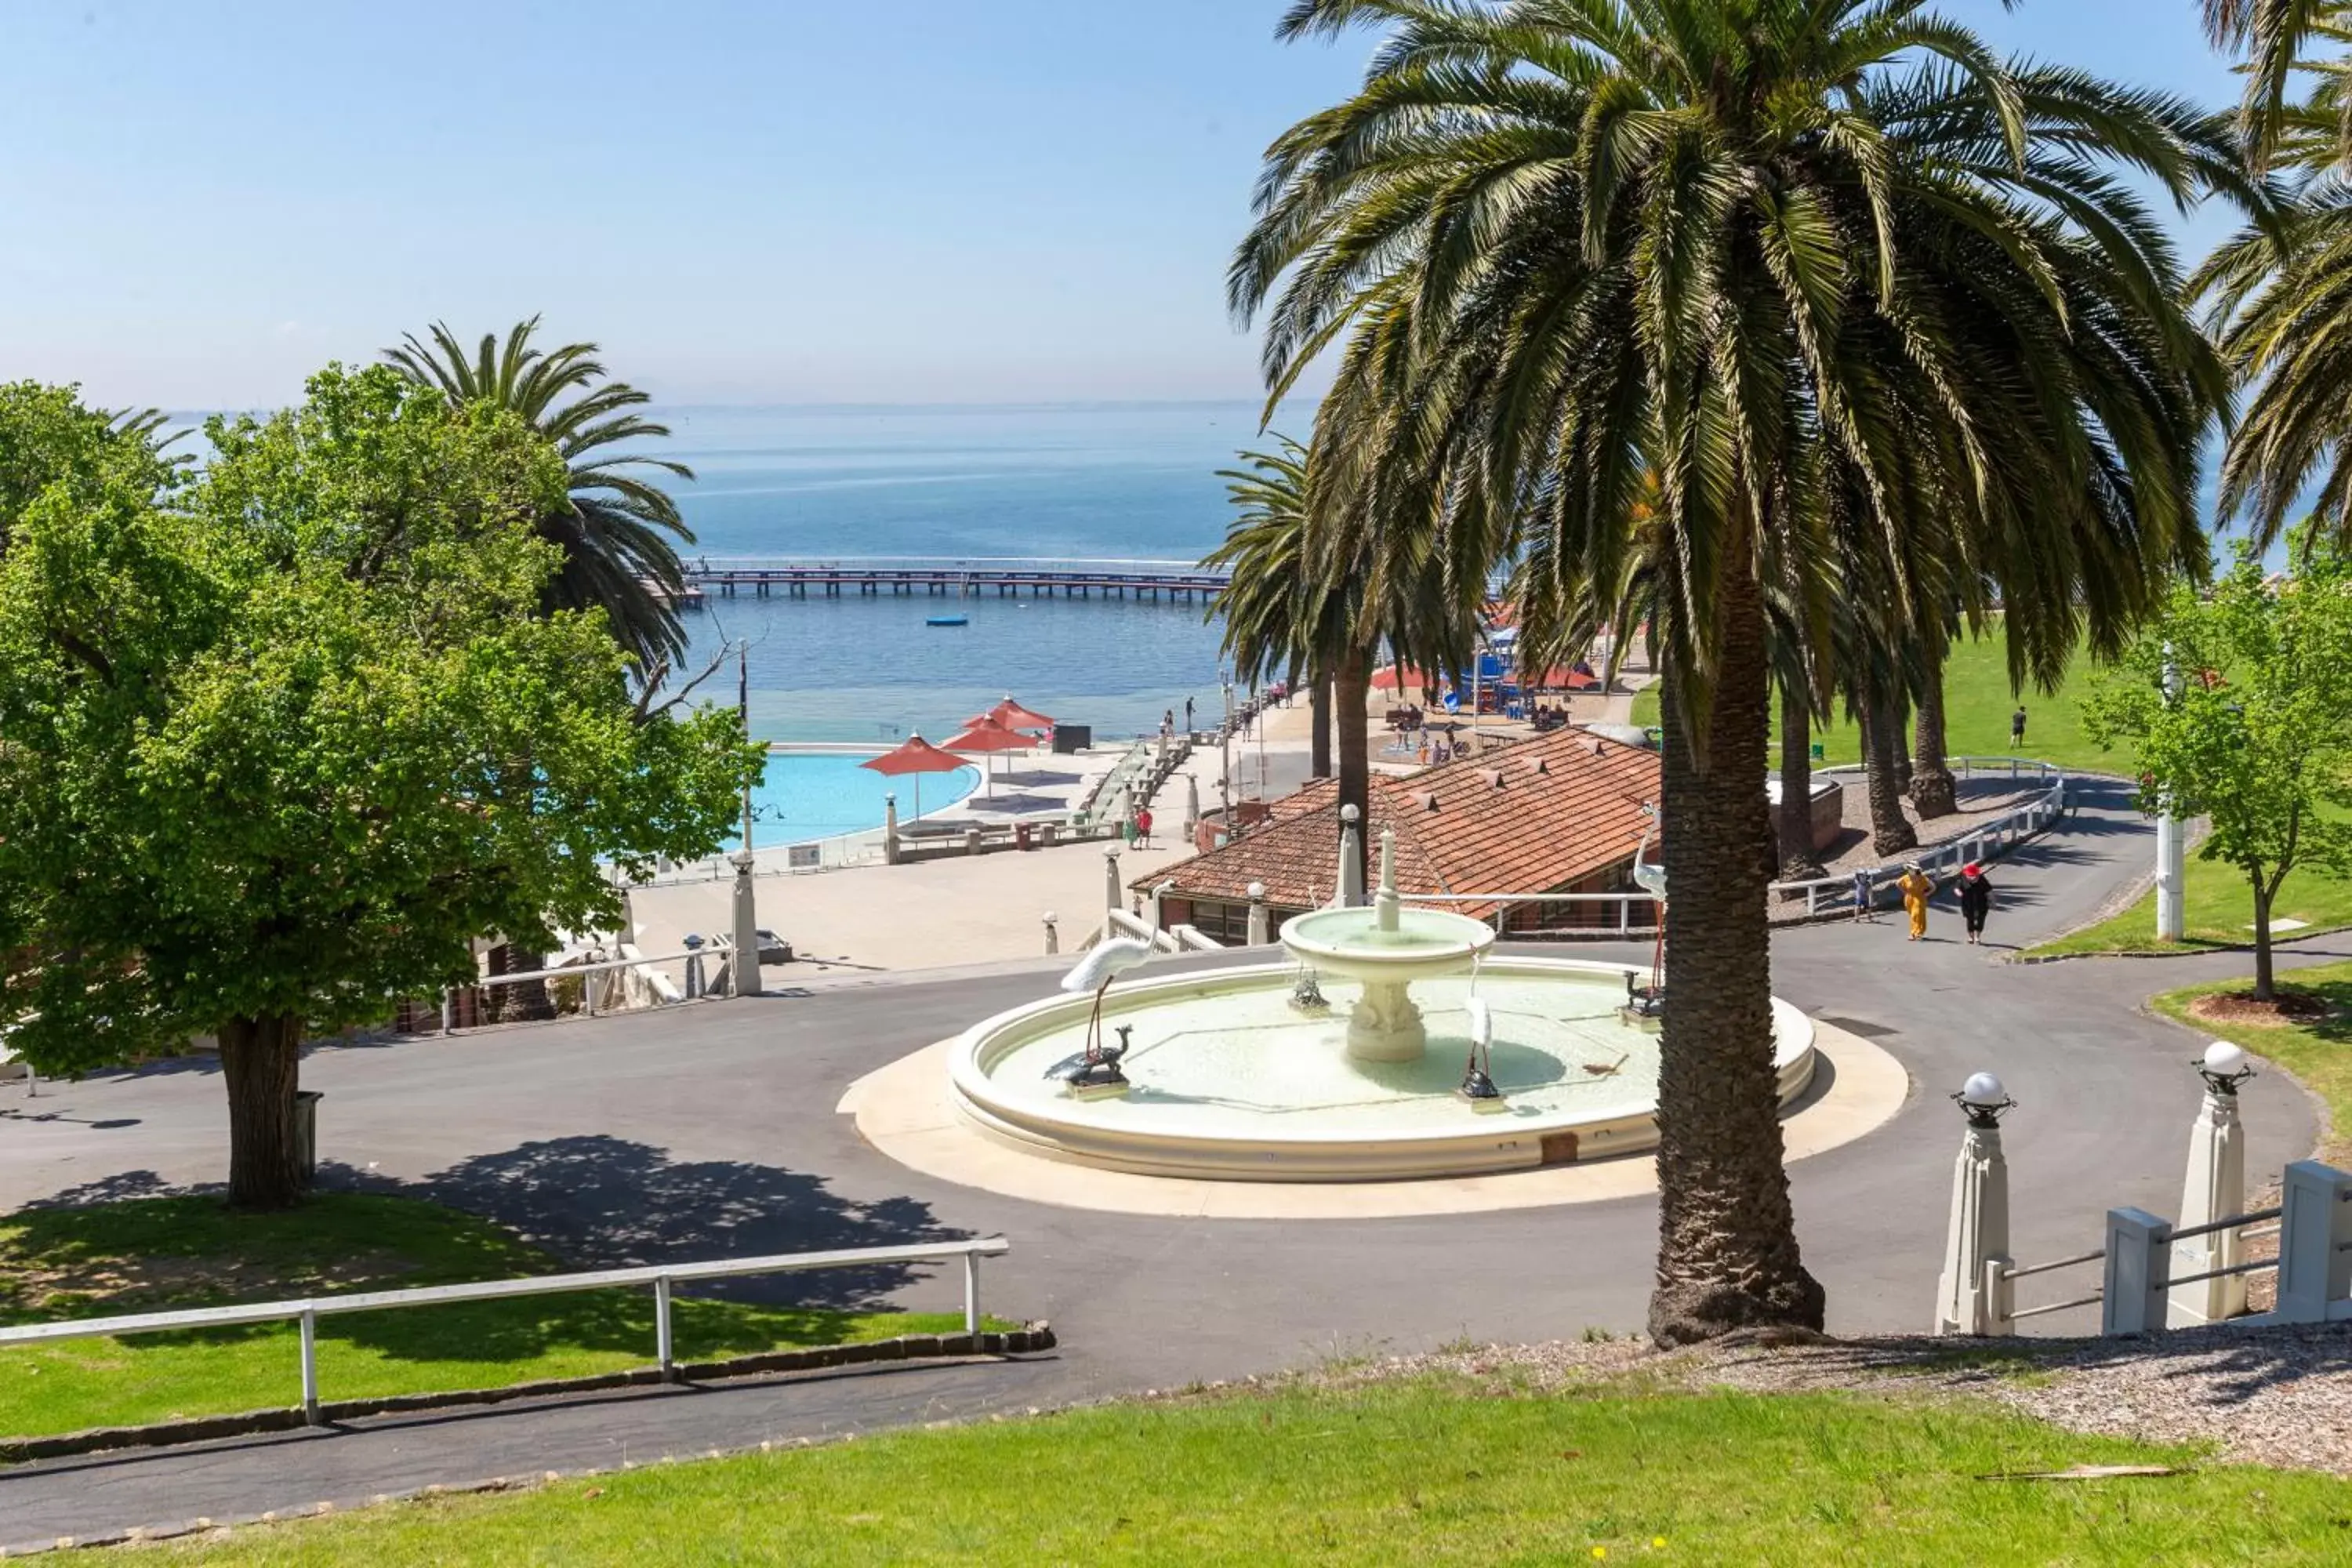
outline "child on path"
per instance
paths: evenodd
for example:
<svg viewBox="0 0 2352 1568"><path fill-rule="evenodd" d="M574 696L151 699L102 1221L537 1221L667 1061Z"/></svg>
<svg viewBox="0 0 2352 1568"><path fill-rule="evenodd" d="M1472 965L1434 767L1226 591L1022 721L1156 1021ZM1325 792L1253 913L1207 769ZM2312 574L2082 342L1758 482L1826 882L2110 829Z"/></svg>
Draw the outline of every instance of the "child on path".
<svg viewBox="0 0 2352 1568"><path fill-rule="evenodd" d="M1970 945L1981 945L1982 932L1992 900L1992 886L1979 864L1971 862L1963 868L1958 896Z"/></svg>
<svg viewBox="0 0 2352 1568"><path fill-rule="evenodd" d="M1853 871L1856 922L1875 921L1871 869L1866 867L1861 867Z"/></svg>
<svg viewBox="0 0 2352 1568"><path fill-rule="evenodd" d="M1936 890L1936 885L1916 861L1906 864L1904 876L1895 884L1903 898L1910 926L1908 940L1916 942L1924 939L1927 928L1928 901Z"/></svg>
<svg viewBox="0 0 2352 1568"><path fill-rule="evenodd" d="M1148 807L1141 807L1135 814L1136 843L1142 847L1150 847L1153 824L1153 815Z"/></svg>
<svg viewBox="0 0 2352 1568"><path fill-rule="evenodd" d="M2021 704L2012 714L2011 724L2011 744L2013 750L2021 750L2025 738L2027 720L2027 710Z"/></svg>

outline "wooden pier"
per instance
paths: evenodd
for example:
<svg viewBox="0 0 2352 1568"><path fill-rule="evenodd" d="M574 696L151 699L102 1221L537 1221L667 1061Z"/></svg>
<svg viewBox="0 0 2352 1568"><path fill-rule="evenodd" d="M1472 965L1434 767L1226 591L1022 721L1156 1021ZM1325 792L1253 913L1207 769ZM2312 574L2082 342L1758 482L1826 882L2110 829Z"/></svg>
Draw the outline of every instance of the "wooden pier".
<svg viewBox="0 0 2352 1568"><path fill-rule="evenodd" d="M742 590L761 597L907 597L1094 598L1176 602L1203 601L1227 586L1226 574L1144 563L1129 565L1064 564L1048 562L838 562L768 565L690 565L686 572L688 593L680 599L680 608L697 607L711 593L732 599Z"/></svg>

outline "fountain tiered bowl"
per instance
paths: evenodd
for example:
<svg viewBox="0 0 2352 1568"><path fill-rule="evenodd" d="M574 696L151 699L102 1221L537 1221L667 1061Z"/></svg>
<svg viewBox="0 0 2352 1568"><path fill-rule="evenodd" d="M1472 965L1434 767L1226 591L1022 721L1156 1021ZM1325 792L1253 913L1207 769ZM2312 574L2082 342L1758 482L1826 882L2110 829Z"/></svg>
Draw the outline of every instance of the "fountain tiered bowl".
<svg viewBox="0 0 2352 1568"><path fill-rule="evenodd" d="M1103 999L1102 1038L1124 1037L1125 1095L1089 1100L1066 1094L1065 1080L1084 1054L1093 995L1055 995L985 1019L959 1037L950 1052L950 1098L963 1116L993 1138L1075 1164L1161 1175L1250 1181L1346 1181L1483 1173L1636 1152L1654 1146L1659 1038L1622 1017L1630 967L1548 953L1496 953L1493 928L1464 915L1402 907L1394 889L1392 848L1384 844L1381 887L1374 906L1313 910L1284 924L1285 960L1152 976L1148 966L1114 984ZM1803 1093L1816 1067L1811 1026L1801 1012L1775 1000L1775 1065L1782 1104ZM1501 1111L1482 1115L1457 1093L1473 1061L1469 1001L1482 1001L1493 1029L1482 1067L1505 1100Z"/></svg>

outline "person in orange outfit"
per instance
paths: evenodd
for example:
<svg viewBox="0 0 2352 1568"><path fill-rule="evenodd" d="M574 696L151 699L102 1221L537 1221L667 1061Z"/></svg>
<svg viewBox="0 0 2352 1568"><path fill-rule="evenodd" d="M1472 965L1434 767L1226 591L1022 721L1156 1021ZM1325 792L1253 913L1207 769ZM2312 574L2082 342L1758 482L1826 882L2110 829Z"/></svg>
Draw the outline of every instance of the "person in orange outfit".
<svg viewBox="0 0 2352 1568"><path fill-rule="evenodd" d="M1936 889L1936 883L1925 874L1918 863L1911 862L1906 865L1904 873L1895 885L1902 897L1910 924L1908 940L1917 942L1926 935L1928 903Z"/></svg>

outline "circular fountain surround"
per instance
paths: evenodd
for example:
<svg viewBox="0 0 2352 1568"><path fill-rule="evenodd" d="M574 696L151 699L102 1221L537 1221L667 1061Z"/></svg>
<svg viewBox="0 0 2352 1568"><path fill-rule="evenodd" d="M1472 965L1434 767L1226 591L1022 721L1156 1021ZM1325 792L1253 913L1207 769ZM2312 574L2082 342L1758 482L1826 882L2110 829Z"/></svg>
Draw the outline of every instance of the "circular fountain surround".
<svg viewBox="0 0 2352 1568"><path fill-rule="evenodd" d="M1413 981L1413 994L1426 1027L1426 1049L1412 1060L1365 1060L1349 1048L1354 982L1328 985L1328 1009L1304 1013L1290 1004L1297 969L1281 962L1124 981L1110 988L1102 1019L1107 1040L1129 1031L1122 1067L1132 1086L1123 1098L1087 1100L1066 1096L1055 1073L1082 1053L1091 995L1055 996L990 1017L957 1038L950 1051L950 1099L983 1131L1029 1152L1087 1164L1148 1174L1247 1181L1348 1181L1491 1173L1641 1152L1654 1146L1658 1037L1622 1019L1628 967L1547 956L1486 955L1472 973L1440 970ZM1480 1114L1455 1095L1469 1049L1467 1008L1473 987L1493 1016L1492 1077L1507 1100L1499 1114ZM1816 1068L1811 1024L1801 1012L1775 999L1776 1068L1781 1104L1803 1093ZM1445 960L1454 971L1468 970L1466 952ZM1319 974L1334 980L1344 972L1318 962Z"/></svg>

